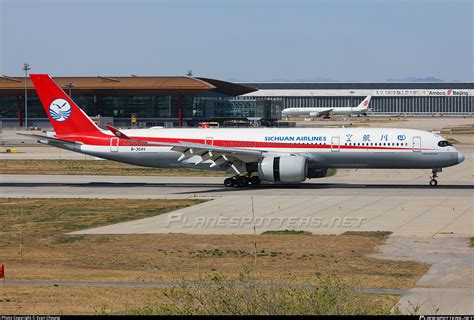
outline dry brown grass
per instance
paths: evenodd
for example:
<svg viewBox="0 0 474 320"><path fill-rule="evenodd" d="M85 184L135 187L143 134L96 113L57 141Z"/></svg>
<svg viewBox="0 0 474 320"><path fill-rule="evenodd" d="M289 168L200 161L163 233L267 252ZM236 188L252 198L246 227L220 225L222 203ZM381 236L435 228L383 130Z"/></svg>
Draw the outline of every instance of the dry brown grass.
<svg viewBox="0 0 474 320"><path fill-rule="evenodd" d="M107 160L19 160L0 160L0 174L30 174L65 175L69 174L80 175L103 175L146 176L227 176L225 172L183 168L177 169L166 169L141 167Z"/></svg>
<svg viewBox="0 0 474 320"><path fill-rule="evenodd" d="M96 281L100 282L111 281L170 282L194 279L205 273L216 272L234 277L245 267L254 268L254 237L246 235L198 235L176 234L68 236L66 232L127 220L132 220L158 214L195 203L190 200L107 200L85 199L0 199L0 263L5 263L8 280ZM370 257L385 240L374 237L359 235L261 235L256 237L258 253L256 275L261 283L283 282L290 279L294 282L303 283L316 276L334 274L358 287L410 288L427 270L428 265L407 261L378 260ZM6 313L15 312L16 305L23 305L22 313L54 313L59 310L66 312L93 312L103 307L103 301L110 301L113 311L123 310L124 304L114 298L118 291L131 295L130 301L144 301L149 293L148 289L140 289L68 288L24 288L8 287L1 290L5 295L4 299L0 296L0 309ZM66 308L68 299L75 297L80 301L89 297L89 303L76 303ZM23 234L23 259L19 255L20 230ZM42 295L49 295L48 303L39 301ZM28 303L31 299L38 302L30 307ZM23 214L23 223L19 218Z"/></svg>
<svg viewBox="0 0 474 320"><path fill-rule="evenodd" d="M135 308L140 308L147 304L165 300L162 293L157 288L134 288L112 287L67 287L63 286L39 287L2 287L0 283L0 309L3 314L121 314L127 313L128 310ZM382 308L389 309L399 300L399 296L383 295L366 295L366 299L373 303L379 304Z"/></svg>
<svg viewBox="0 0 474 320"><path fill-rule="evenodd" d="M133 288L99 287L66 287L62 286L38 287L2 287L0 283L0 309L3 314L84 314L120 313L123 314L127 309L141 307L145 303L152 300L156 300L159 293L155 288Z"/></svg>

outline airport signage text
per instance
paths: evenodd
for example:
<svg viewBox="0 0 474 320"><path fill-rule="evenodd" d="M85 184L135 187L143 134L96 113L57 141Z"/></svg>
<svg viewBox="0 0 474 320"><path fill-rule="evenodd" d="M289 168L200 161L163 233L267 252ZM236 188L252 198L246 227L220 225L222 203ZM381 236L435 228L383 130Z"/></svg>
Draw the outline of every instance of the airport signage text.
<svg viewBox="0 0 474 320"><path fill-rule="evenodd" d="M380 96L469 96L473 95L472 90L450 89L423 90L401 89L400 90L392 89L390 90L374 90L375 95Z"/></svg>

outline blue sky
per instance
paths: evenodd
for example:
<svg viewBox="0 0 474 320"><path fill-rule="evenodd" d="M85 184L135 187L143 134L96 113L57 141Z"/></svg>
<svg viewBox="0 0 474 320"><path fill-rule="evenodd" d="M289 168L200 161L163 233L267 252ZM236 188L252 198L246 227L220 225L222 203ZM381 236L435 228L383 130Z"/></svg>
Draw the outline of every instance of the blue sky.
<svg viewBox="0 0 474 320"><path fill-rule="evenodd" d="M382 81L412 77L433 77L449 81L473 81L473 23L474 9L473 0L352 0L311 1L295 0L239 0L177 0L173 1L115 0L64 0L60 1L24 0L0 0L0 73L13 76L23 75L21 69L25 61L30 63L33 72L49 73L56 76L115 75L182 75L192 68L194 75L233 81L311 81L326 79L336 81Z"/></svg>

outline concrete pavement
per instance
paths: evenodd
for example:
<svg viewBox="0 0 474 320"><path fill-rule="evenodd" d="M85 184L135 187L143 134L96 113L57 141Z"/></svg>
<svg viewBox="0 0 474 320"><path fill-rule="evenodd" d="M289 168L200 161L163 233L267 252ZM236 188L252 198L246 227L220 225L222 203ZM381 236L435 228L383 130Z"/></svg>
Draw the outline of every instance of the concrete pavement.
<svg viewBox="0 0 474 320"><path fill-rule="evenodd" d="M413 306L418 305L419 309L416 313L425 314L474 314L474 249L469 246L469 240L465 238L458 238L446 235L440 238L426 237L403 237L391 236L383 247L381 247L381 252L374 257L378 258L396 260L408 260L429 263L431 266L427 273L417 282L416 287L404 294L398 304L401 310L408 313L414 311Z"/></svg>

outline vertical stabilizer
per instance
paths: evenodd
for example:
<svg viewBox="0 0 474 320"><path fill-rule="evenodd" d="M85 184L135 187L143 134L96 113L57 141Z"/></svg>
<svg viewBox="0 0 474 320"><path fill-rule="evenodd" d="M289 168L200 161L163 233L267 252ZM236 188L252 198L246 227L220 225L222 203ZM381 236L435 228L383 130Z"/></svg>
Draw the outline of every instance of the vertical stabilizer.
<svg viewBox="0 0 474 320"><path fill-rule="evenodd" d="M96 132L100 130L90 118L86 115L84 111L77 106L74 102L52 79L48 74L31 74L30 76L45 111L53 127L56 134L71 134L89 132Z"/></svg>

